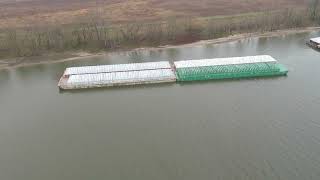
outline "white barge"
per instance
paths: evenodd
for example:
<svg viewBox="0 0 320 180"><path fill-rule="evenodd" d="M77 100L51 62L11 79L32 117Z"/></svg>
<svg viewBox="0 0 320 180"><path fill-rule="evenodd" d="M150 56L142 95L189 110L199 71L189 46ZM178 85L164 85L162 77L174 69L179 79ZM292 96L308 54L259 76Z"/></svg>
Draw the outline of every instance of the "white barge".
<svg viewBox="0 0 320 180"><path fill-rule="evenodd" d="M315 38L310 39L310 41L306 43L311 47L319 50L320 50L320 37Z"/></svg>
<svg viewBox="0 0 320 180"><path fill-rule="evenodd" d="M72 89L94 88L96 87L107 87L128 85L145 84L176 82L176 77L174 72L169 62L162 61L162 62L139 63L127 64L109 65L95 66L75 67L67 68L64 73L60 80L58 85L60 89L65 89L63 90Z"/></svg>

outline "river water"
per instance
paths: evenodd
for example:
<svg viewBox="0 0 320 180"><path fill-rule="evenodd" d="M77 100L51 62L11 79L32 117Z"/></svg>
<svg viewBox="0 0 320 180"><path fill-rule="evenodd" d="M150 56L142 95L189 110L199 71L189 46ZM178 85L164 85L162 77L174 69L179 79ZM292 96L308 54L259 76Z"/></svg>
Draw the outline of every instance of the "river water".
<svg viewBox="0 0 320 180"><path fill-rule="evenodd" d="M96 180L100 179L121 180L213 180L217 179L240 180L269 180L274 179L293 180L320 179L320 53L307 47L304 42L311 37L320 36L317 32L276 37L243 39L245 40L215 45L211 44L156 50L144 50L133 52L115 53L94 59L61 63L32 66L0 71L0 180ZM70 66L170 60L177 60L251 55L270 54L290 69L288 77L267 78L157 85L64 92L58 92L57 83L65 68Z"/></svg>

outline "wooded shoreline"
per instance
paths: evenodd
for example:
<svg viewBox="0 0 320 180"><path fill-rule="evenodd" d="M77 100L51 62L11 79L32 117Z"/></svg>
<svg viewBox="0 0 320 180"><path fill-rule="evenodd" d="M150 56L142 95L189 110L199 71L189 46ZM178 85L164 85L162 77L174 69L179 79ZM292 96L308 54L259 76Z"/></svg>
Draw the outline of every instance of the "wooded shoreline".
<svg viewBox="0 0 320 180"><path fill-rule="evenodd" d="M299 33L304 33L316 31L320 31L320 27L306 27L304 28L296 28L290 29L280 30L269 32L245 33L230 36L226 37L208 40L203 40L191 43L184 44L178 45L170 45L154 47L137 48L130 50L120 50L108 52L99 52L95 53L79 52L81 51L75 52L66 52L59 54L53 54L34 57L28 57L16 58L4 59L0 60L0 69L16 68L19 67L36 65L43 64L57 63L62 62L82 60L90 58L99 57L114 53L125 52L130 52L144 50L152 50L174 48L181 48L191 46L197 46L207 44L217 44L230 42L244 39L249 38L270 37L287 35Z"/></svg>
<svg viewBox="0 0 320 180"><path fill-rule="evenodd" d="M70 25L35 25L31 27L0 29L0 59L7 59L21 57L30 57L41 56L49 54L62 54L66 52L88 52L93 53L132 49L142 47L155 47L167 45L175 45L186 44L202 40L216 39L237 34L276 31L276 30L317 26L320 24L320 16L311 17L309 11L305 9L286 9L287 10L251 13L221 17L180 18L170 18L166 20L151 23L135 22L128 24L115 25L108 22L102 18L96 17L86 23Z"/></svg>

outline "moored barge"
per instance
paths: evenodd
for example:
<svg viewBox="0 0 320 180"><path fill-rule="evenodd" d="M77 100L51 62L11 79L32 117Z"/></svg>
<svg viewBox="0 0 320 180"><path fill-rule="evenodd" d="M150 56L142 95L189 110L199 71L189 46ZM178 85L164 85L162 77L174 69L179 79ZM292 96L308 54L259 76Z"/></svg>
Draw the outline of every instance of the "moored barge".
<svg viewBox="0 0 320 180"><path fill-rule="evenodd" d="M269 76L276 76L287 75L288 70L284 65L280 64L272 57L268 55L261 55L259 56L233 57L229 58L204 59L198 60L177 61L172 64L166 61L159 62L141 63L128 64L108 65L95 66L73 67L66 69L58 84L59 88L64 90L90 88L101 87L122 86L127 85L148 84L161 83L193 81L238 78L260 77Z"/></svg>
<svg viewBox="0 0 320 180"><path fill-rule="evenodd" d="M136 63L129 64L107 65L95 66L75 67L67 68L64 73L60 80L58 85L60 89L68 90L73 89L93 88L98 87L103 87L122 86L127 85L148 84L161 83L176 82L176 77L174 71L173 71L169 62L162 61L162 62Z"/></svg>
<svg viewBox="0 0 320 180"><path fill-rule="evenodd" d="M307 42L307 46L308 45L313 48L319 50L320 50L320 37L315 38L309 39L311 40Z"/></svg>
<svg viewBox="0 0 320 180"><path fill-rule="evenodd" d="M176 68L177 80L181 82L186 81L193 81L222 79L247 78L251 77L274 76L279 76L288 74L288 69L283 65L278 63L275 59L268 55L260 55L262 56L257 56L237 57L227 58L207 59L197 60L179 61L174 63Z"/></svg>

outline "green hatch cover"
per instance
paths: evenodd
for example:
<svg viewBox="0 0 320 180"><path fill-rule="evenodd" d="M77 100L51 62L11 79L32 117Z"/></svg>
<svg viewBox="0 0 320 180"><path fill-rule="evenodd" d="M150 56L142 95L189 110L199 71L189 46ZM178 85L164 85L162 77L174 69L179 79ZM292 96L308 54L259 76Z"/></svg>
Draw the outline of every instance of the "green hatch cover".
<svg viewBox="0 0 320 180"><path fill-rule="evenodd" d="M288 71L282 64L272 63L256 63L252 64L247 64L229 65L211 66L201 67L183 68L179 68L176 70L177 72L178 81L192 81L203 80L220 79L241 78L250 77L273 76L286 75Z"/></svg>

